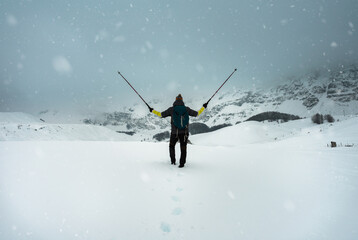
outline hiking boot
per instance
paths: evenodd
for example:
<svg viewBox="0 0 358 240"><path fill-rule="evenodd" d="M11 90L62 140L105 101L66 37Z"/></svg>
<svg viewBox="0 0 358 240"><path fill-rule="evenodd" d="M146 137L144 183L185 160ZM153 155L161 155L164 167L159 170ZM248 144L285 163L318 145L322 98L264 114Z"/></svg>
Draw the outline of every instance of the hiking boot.
<svg viewBox="0 0 358 240"><path fill-rule="evenodd" d="M183 168L184 166L182 163L180 166L179 164L179 168Z"/></svg>

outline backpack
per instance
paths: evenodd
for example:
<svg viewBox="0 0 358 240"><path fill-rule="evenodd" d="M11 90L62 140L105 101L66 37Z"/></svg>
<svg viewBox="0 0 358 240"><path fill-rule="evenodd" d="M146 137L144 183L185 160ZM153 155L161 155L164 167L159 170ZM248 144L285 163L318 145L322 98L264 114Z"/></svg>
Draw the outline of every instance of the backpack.
<svg viewBox="0 0 358 240"><path fill-rule="evenodd" d="M189 117L188 112L185 106L183 105L176 105L178 106L174 106L173 111L172 117L174 126L181 130L187 128L189 121Z"/></svg>

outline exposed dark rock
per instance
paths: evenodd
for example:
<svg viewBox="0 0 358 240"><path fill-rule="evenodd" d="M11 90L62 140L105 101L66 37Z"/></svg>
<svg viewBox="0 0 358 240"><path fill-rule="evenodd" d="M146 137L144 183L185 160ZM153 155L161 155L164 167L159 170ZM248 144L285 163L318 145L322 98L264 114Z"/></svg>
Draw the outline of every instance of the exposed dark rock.
<svg viewBox="0 0 358 240"><path fill-rule="evenodd" d="M115 131L118 133L122 133L132 136L136 133L133 131Z"/></svg>
<svg viewBox="0 0 358 240"><path fill-rule="evenodd" d="M84 118L83 123L88 124L94 124L94 122L90 119L85 119Z"/></svg>
<svg viewBox="0 0 358 240"><path fill-rule="evenodd" d="M358 68L356 67L352 67L347 69L334 72L331 76L330 80L333 82L329 83L327 93L327 97L330 98L335 101L344 103L352 101L357 99L358 97L358 91L357 93L358 85Z"/></svg>
<svg viewBox="0 0 358 240"><path fill-rule="evenodd" d="M316 94L321 94L326 92L326 87L324 86L315 86L312 88L312 92Z"/></svg>
<svg viewBox="0 0 358 240"><path fill-rule="evenodd" d="M337 88L337 85L335 83L331 83L328 85L328 89L333 89Z"/></svg>
<svg viewBox="0 0 358 240"><path fill-rule="evenodd" d="M348 95L340 96L337 98L337 101L342 102L349 102L355 99L355 94L346 94Z"/></svg>
<svg viewBox="0 0 358 240"><path fill-rule="evenodd" d="M355 86L356 85L352 82L348 81L341 81L342 85L346 88L351 88Z"/></svg>
<svg viewBox="0 0 358 240"><path fill-rule="evenodd" d="M154 139L158 141L162 141L166 139L169 139L170 135L169 131L164 131L166 132L159 133L154 135L153 138Z"/></svg>
<svg viewBox="0 0 358 240"><path fill-rule="evenodd" d="M231 124L224 124L226 123L218 125L217 125L210 128L210 131L215 131L225 127L232 126Z"/></svg>
<svg viewBox="0 0 358 240"><path fill-rule="evenodd" d="M286 122L290 120L294 120L301 119L300 117L295 115L283 113L277 112L265 112L253 116L246 120L247 121L259 121L259 122L268 120L269 121L273 121L282 120Z"/></svg>
<svg viewBox="0 0 358 240"><path fill-rule="evenodd" d="M191 123L189 126L189 130L190 134L194 135L196 134L205 133L210 131L210 126L209 128L206 124L202 123L198 123L199 122L195 123Z"/></svg>
<svg viewBox="0 0 358 240"><path fill-rule="evenodd" d="M312 95L310 96L304 100L302 104L310 110L311 109L319 102L319 99L316 97Z"/></svg>

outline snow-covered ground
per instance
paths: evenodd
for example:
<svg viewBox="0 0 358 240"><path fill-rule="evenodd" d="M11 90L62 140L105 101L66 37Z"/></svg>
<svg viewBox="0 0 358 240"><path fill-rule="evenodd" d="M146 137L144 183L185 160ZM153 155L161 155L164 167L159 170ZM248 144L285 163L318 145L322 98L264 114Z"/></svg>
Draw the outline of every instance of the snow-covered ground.
<svg viewBox="0 0 358 240"><path fill-rule="evenodd" d="M358 117L350 117L331 124L315 125L308 119L294 121L282 124L247 122L206 134L191 136L192 145L188 145L188 156L185 168L180 169L169 164L168 143L131 142L119 141L0 141L0 239L293 239L358 239ZM326 147L332 141L339 143L337 148Z"/></svg>
<svg viewBox="0 0 358 240"><path fill-rule="evenodd" d="M110 141L129 140L129 136L125 134L121 134L104 127L81 124L59 124L42 122L40 119L28 114L18 112L13 113L0 113L0 141L44 141L48 140L69 141L81 140L90 141Z"/></svg>

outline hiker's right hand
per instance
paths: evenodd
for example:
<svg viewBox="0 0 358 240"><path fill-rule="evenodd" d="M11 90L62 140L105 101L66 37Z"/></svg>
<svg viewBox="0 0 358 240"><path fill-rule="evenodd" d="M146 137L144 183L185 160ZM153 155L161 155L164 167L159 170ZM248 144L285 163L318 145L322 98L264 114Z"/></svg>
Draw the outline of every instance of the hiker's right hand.
<svg viewBox="0 0 358 240"><path fill-rule="evenodd" d="M152 112L154 109L150 107L148 107L150 112Z"/></svg>
<svg viewBox="0 0 358 240"><path fill-rule="evenodd" d="M206 110L208 103L204 103L203 106Z"/></svg>

